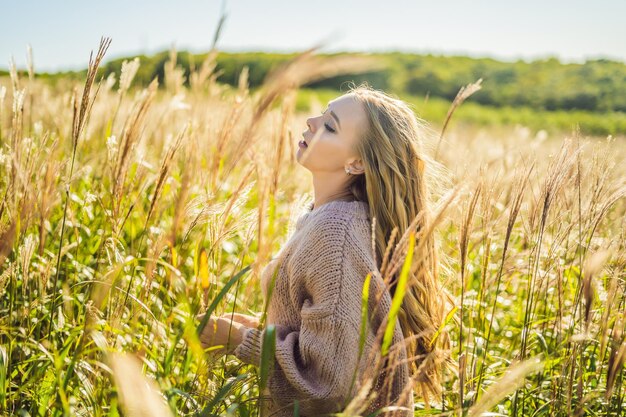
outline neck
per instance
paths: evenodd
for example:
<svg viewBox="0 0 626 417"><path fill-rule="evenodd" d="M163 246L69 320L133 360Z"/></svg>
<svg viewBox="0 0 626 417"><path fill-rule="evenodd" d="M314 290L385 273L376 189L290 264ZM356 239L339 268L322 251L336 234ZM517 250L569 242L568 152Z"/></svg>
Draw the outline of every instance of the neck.
<svg viewBox="0 0 626 417"><path fill-rule="evenodd" d="M350 201L355 199L347 187L348 182L343 178L338 178L337 173L313 173L314 199L314 207L318 207L331 201L338 200L343 200ZM348 175L342 175L346 177Z"/></svg>

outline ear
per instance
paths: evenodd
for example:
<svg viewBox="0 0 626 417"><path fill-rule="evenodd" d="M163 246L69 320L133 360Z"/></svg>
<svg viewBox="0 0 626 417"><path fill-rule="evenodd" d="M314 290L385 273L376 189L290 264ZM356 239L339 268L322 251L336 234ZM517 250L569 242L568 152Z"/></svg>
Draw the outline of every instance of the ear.
<svg viewBox="0 0 626 417"><path fill-rule="evenodd" d="M355 175L364 174L364 167L363 163L361 159L353 159L348 165L352 174Z"/></svg>

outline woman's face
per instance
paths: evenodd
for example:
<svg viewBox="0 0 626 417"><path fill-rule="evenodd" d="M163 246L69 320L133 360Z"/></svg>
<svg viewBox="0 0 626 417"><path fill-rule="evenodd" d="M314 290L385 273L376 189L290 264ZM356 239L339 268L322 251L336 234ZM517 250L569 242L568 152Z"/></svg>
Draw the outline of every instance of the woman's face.
<svg viewBox="0 0 626 417"><path fill-rule="evenodd" d="M302 135L304 140L299 142L297 154L297 161L312 172L339 172L345 176L345 168L350 167L353 161L358 160L358 156L355 150L357 142L360 138L366 123L366 114L361 104L357 102L353 95L348 93L329 102L328 107L321 115L307 119L308 130L304 131Z"/></svg>

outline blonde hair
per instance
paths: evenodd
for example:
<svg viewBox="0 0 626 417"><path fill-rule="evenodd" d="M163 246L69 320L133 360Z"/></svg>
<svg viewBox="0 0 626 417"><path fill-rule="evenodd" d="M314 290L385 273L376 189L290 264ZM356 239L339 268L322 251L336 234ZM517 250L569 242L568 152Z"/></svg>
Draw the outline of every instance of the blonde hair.
<svg viewBox="0 0 626 417"><path fill-rule="evenodd" d="M430 229L431 214L429 205L431 181L439 185L439 179L431 175L435 172L440 172L441 166L429 158L423 150L423 140L428 130L425 124L405 102L364 84L351 87L349 92L364 108L368 122L355 146L365 168L364 175L355 175L348 187L355 199L368 202L371 218L375 218L374 242L377 265L381 268L387 244L397 227L398 236L402 236L414 220L416 236L420 241L422 249L414 254L412 266L403 301L398 317L407 344L407 357L410 361L409 368L415 382L415 393L427 400L441 396L442 374L444 366L454 370L455 366L449 354L450 337L442 326L449 304L454 304L453 298L439 281L440 265L434 236L431 232L424 236L419 233ZM395 272L386 275L385 282L389 279L389 292L393 295L401 268L395 268Z"/></svg>

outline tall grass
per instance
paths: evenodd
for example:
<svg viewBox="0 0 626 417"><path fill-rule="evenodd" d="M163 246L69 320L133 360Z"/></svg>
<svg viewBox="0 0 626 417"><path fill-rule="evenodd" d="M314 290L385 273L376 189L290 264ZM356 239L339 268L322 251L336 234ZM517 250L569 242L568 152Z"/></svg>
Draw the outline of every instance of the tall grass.
<svg viewBox="0 0 626 417"><path fill-rule="evenodd" d="M265 311L259 288L259 272L286 239L292 213L310 190L309 174L295 163L296 142L309 114L296 111L296 94L303 83L347 71L366 70L377 65L364 57L338 57L320 60L311 48L271 74L263 88L252 94L247 87L247 68L242 71L237 89L216 83L214 53L189 75L179 69L173 49L165 76L144 89L132 88L132 76L140 62L127 63L118 78L99 79L97 69L109 43L104 39L79 95L79 86L62 82L53 87L39 81L33 71L22 81L15 72L0 81L0 406L2 414L135 415L149 411L161 415L258 415L268 376L271 350L260 369L239 363L233 356L217 357L203 351L198 339L199 312ZM451 353L459 371L446 377L442 401L426 404L416 399L416 415L574 415L621 415L626 406L624 376L626 349L624 318L626 311L625 147L613 138L533 138L512 127L506 135L483 129L449 127L431 142L438 150L438 160L450 169L453 187L438 201L432 229L440 238L444 280L458 300L445 325L452 338ZM381 271L386 276L404 265L409 247L419 253L421 236L405 231L387 251ZM359 414L368 398L364 390L346 409ZM133 402L137 395L160 399L147 404ZM395 351L381 333L380 342L392 357ZM184 86L184 77L190 77L190 88Z"/></svg>

